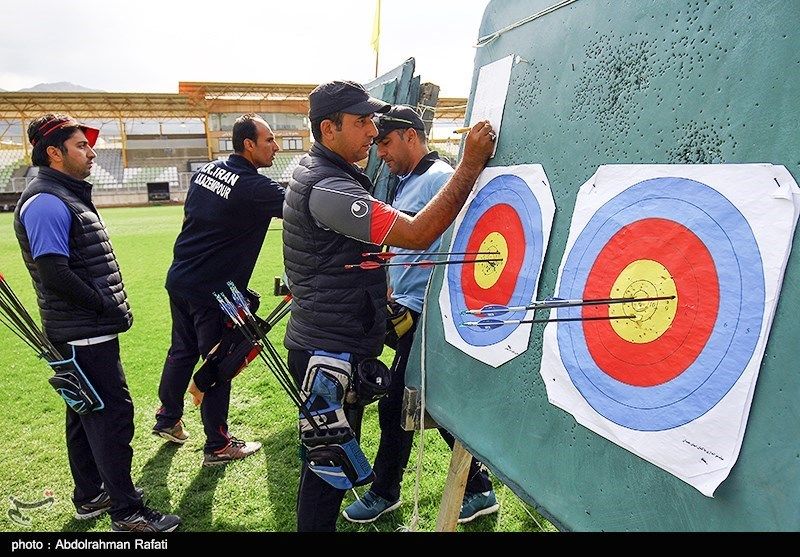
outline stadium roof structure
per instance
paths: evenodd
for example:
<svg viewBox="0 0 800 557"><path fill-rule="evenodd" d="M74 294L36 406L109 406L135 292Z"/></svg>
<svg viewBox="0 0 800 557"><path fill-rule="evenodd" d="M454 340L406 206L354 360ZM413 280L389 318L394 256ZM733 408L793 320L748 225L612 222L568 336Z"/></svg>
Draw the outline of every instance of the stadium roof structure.
<svg viewBox="0 0 800 557"><path fill-rule="evenodd" d="M316 85L294 84L230 83L210 82L179 82L179 93L116 93L94 92L0 92L0 119L19 119L28 120L49 112L60 112L67 113L78 119L117 118L204 118L210 113L228 108L235 112L237 103L256 104L273 107L281 107L285 110L307 111L308 95Z"/></svg>
<svg viewBox="0 0 800 557"><path fill-rule="evenodd" d="M437 103L435 110L435 119L461 121L464 119L467 105L467 99L462 97L439 97Z"/></svg>
<svg viewBox="0 0 800 557"><path fill-rule="evenodd" d="M78 119L115 118L161 118L165 117L186 118L201 118L206 116L206 106L195 104L188 96L177 94L148 93L60 92L0 92L0 119L20 119L29 120L49 112L60 112L69 114Z"/></svg>
<svg viewBox="0 0 800 557"><path fill-rule="evenodd" d="M194 102L199 104L221 100L272 101L298 101L307 102L309 93L317 86L312 84L273 84L249 83L199 82L179 82L179 94L187 96Z"/></svg>
<svg viewBox="0 0 800 557"><path fill-rule="evenodd" d="M275 109L280 111L307 112L308 94L317 85L311 84L232 83L219 82L179 82L178 94L165 93L50 92L0 92L0 120L22 119L29 120L48 112L64 112L78 119L127 118L205 118L209 113ZM466 107L466 98L439 98L436 110L436 118L459 120L463 118Z"/></svg>
<svg viewBox="0 0 800 557"><path fill-rule="evenodd" d="M207 113L264 112L290 112L303 114L308 112L308 94L317 86L312 84L235 83L213 82L179 82L179 95L186 97L193 106L201 107Z"/></svg>

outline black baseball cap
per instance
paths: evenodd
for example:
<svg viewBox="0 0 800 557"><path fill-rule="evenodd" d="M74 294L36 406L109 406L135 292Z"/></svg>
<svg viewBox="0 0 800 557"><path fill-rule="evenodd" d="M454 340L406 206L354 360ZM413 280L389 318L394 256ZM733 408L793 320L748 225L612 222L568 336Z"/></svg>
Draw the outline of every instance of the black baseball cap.
<svg viewBox="0 0 800 557"><path fill-rule="evenodd" d="M420 131L425 132L425 127L421 118L412 106L402 105L397 105L392 107L385 114L381 114L375 118L375 123L378 129L378 135L374 141L382 141L391 131L396 130L414 129Z"/></svg>
<svg viewBox="0 0 800 557"><path fill-rule="evenodd" d="M363 86L353 81L332 81L318 86L309 94L309 119L313 122L322 120L326 116L339 112L344 112L349 114L364 115L375 113L386 112L392 106L383 101L370 96Z"/></svg>

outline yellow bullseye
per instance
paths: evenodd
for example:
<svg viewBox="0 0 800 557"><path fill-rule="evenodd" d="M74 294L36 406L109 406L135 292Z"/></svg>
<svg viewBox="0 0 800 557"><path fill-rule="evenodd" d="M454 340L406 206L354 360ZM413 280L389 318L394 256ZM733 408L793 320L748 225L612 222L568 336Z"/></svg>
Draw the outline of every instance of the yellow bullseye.
<svg viewBox="0 0 800 557"><path fill-rule="evenodd" d="M613 304L609 305L609 316L635 315L633 319L620 319L611 321L611 325L617 334L623 339L633 343L642 344L656 340L669 329L675 317L678 302L675 282L665 267L656 261L645 259L633 262L623 269L613 285L609 296L616 298L639 298L663 296L675 296L675 298L667 300Z"/></svg>
<svg viewBox="0 0 800 557"><path fill-rule="evenodd" d="M506 264L508 257L508 245L504 236L497 232L492 232L480 243L479 252L495 252L499 255L483 255L475 256L476 259L497 259L501 257L502 261L474 264L474 279L476 284L483 289L487 289L492 288L499 279Z"/></svg>

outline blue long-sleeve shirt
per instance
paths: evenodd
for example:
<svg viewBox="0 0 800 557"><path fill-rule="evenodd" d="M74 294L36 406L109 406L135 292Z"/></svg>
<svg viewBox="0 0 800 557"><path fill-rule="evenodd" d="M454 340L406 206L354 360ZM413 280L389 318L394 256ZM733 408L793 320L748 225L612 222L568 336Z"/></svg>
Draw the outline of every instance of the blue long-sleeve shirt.
<svg viewBox="0 0 800 557"><path fill-rule="evenodd" d="M437 152L431 152L422 159L411 173L400 178L392 205L396 209L412 216L422 209L436 194L447 181L454 171L452 167L438 158ZM417 312L422 311L425 290L432 268L420 266L393 266L388 268L393 299L402 305ZM392 263L411 262L431 258L418 255L419 251L396 248L391 248L394 253L409 254L394 257ZM437 251L440 245L440 239L438 238L424 251Z"/></svg>

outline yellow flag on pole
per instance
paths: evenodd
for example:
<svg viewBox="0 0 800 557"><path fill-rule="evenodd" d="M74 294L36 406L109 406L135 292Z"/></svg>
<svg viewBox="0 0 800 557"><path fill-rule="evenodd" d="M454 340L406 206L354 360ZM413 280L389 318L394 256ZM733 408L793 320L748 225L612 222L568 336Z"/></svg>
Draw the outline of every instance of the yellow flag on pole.
<svg viewBox="0 0 800 557"><path fill-rule="evenodd" d="M376 7L374 19L373 23L373 27L371 39L371 44L372 48L376 53L379 51L380 33L381 2L381 0L376 0Z"/></svg>

